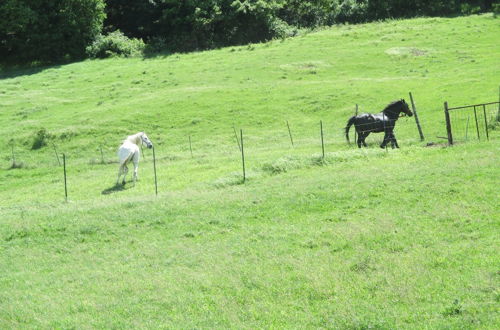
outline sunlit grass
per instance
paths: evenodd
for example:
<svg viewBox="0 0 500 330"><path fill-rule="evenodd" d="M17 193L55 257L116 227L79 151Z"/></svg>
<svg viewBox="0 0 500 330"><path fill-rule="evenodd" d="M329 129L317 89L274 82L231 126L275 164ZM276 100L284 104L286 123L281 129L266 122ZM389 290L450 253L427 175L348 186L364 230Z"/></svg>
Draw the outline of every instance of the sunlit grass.
<svg viewBox="0 0 500 330"><path fill-rule="evenodd" d="M498 220L499 150L498 130L490 131L490 141L459 143L449 149L438 136L445 136L443 101L455 106L497 100L499 59L498 21L489 15L450 19L416 19L334 27L283 41L147 59L114 59L43 68L34 73L8 72L0 82L0 119L2 125L0 165L0 328L373 328L496 328L498 324ZM395 130L401 149L380 150L381 135L370 135L367 150L346 144L343 128L358 103L361 112L377 112L394 99L407 98L410 90L415 97L426 140L421 143L413 118L401 118ZM152 152L144 149L137 185L114 186L117 174L116 149L123 138L138 131L146 131L155 144L159 195L155 197ZM59 154L66 153L69 199L65 203L62 166L58 165L54 145ZM241 155L234 135L243 129L247 180L243 184ZM31 151L36 133L43 128L48 132L47 146ZM326 157L322 156L319 121L323 121ZM12 168L12 144L18 168ZM291 145L287 120L295 143Z"/></svg>

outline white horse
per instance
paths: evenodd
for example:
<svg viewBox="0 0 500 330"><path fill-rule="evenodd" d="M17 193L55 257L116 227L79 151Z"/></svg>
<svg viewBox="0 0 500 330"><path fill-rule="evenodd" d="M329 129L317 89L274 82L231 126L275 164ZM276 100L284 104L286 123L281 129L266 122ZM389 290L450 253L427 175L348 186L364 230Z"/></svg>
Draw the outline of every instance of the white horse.
<svg viewBox="0 0 500 330"><path fill-rule="evenodd" d="M119 184L120 177L123 173L123 179L122 184L125 184L125 178L128 172L127 163L133 161L134 166L134 170L133 181L135 185L137 178L138 165L140 156L140 151L139 146L143 144L149 148L153 147L152 143L144 132L140 132L133 135L128 136L123 142L118 151L118 156L120 165L116 184Z"/></svg>

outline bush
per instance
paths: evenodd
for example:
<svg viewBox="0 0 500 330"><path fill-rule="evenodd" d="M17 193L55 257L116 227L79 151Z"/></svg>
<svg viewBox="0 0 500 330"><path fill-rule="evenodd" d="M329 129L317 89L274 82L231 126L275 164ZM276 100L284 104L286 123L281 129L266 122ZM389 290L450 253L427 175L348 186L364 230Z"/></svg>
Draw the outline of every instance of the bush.
<svg viewBox="0 0 500 330"><path fill-rule="evenodd" d="M99 35L91 45L87 47L86 51L89 57L94 58L105 58L119 56L126 57L141 56L145 48L145 44L141 39L129 38L120 31L116 31L112 32L105 36Z"/></svg>
<svg viewBox="0 0 500 330"><path fill-rule="evenodd" d="M279 38L284 39L284 38L296 36L298 34L298 30L297 27L291 26L284 21L278 18L275 18L270 21L269 27L270 31L274 38Z"/></svg>
<svg viewBox="0 0 500 330"><path fill-rule="evenodd" d="M46 145L47 145L47 141L46 141L50 136L44 128L43 128L39 130L35 135L31 149L34 150L40 149L41 148Z"/></svg>
<svg viewBox="0 0 500 330"><path fill-rule="evenodd" d="M500 15L500 2L498 3L496 3L492 4L492 10L495 18L496 17L499 15Z"/></svg>

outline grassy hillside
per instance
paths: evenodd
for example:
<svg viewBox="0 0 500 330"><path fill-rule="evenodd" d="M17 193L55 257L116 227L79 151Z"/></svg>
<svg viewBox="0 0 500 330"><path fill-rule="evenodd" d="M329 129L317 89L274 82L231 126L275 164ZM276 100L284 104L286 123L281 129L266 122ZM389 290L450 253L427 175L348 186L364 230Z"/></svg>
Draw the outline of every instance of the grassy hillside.
<svg viewBox="0 0 500 330"><path fill-rule="evenodd" d="M497 101L500 70L499 20L488 15L449 19L420 19L340 26L281 41L213 51L142 59L115 59L85 62L28 71L4 71L0 83L0 120L2 124L0 180L0 327L178 327L182 328L219 327L436 328L497 328L499 323L498 223L499 147L498 130L490 131L490 142L473 141L450 148L424 146L445 136L443 101L452 106ZM395 130L402 150L382 150L377 146L382 136L370 136L369 149L358 150L345 142L343 127L358 103L362 112L378 112L393 99L407 98L410 90L414 95L427 141L420 143L413 118L401 118ZM160 195L154 196L152 153L146 149L138 171L140 179L135 187L114 188L116 149L124 137L143 129L155 143ZM240 158L232 126L244 130L249 181L240 184ZM52 146L67 154L69 202L65 204L62 172ZM39 129L48 132L48 145L38 150L30 150ZM322 162L318 121L323 120L327 155ZM11 143L21 168L11 170ZM286 121L290 123L296 147L290 145ZM188 147L189 135L193 144L193 158ZM100 165L102 147L105 162Z"/></svg>

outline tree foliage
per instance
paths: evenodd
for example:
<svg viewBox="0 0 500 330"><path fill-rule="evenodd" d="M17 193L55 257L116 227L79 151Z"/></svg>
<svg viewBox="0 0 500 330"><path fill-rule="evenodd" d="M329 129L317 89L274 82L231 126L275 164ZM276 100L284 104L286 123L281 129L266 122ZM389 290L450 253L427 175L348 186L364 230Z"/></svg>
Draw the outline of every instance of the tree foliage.
<svg viewBox="0 0 500 330"><path fill-rule="evenodd" d="M109 34L115 31L122 31L126 37L143 39L152 50L187 51L258 42L293 35L297 28L309 28L340 23L354 23L391 18L404 18L422 16L469 14L499 8L499 0L289 0L96 0L1 0L0 5L0 55L3 60L29 61L33 60L56 61L65 58L75 59L84 56L86 47L90 45L113 49L118 45L123 46L124 37L112 34L106 39L101 33Z"/></svg>
<svg viewBox="0 0 500 330"><path fill-rule="evenodd" d="M85 53L85 48L101 31L104 18L104 0L3 0L0 4L0 55L3 60L14 60L19 62L36 60L41 61L56 61L65 58L73 59L83 57Z"/></svg>

